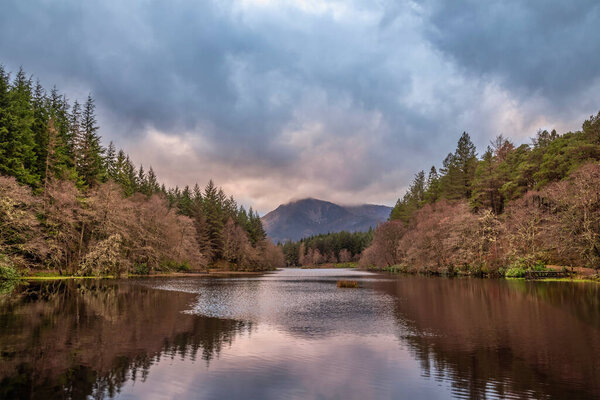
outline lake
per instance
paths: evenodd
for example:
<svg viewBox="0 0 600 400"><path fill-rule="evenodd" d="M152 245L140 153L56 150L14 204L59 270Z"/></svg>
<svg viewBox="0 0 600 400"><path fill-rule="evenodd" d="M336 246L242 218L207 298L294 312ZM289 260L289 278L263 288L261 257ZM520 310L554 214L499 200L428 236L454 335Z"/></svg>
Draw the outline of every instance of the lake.
<svg viewBox="0 0 600 400"><path fill-rule="evenodd" d="M75 280L31 282L0 294L0 399L118 398L123 399L364 399L539 398L575 399L600 398L600 284L575 282L530 282L515 280L453 279L370 273L354 270L312 269L287 269L264 275L223 278L178 277L119 280ZM358 280L360 288L337 288L337 280Z"/></svg>

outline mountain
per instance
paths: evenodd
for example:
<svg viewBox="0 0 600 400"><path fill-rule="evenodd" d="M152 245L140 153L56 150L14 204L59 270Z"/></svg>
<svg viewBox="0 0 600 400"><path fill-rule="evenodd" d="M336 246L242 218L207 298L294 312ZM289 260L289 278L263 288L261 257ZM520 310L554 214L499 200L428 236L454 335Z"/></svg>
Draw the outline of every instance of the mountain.
<svg viewBox="0 0 600 400"><path fill-rule="evenodd" d="M387 221L392 207L368 204L353 206L344 206L326 201L308 198L281 205L264 216L261 221L269 237L276 242L282 242L288 240L298 240L305 237L323 233L346 231L366 231L371 227L375 228L378 223Z"/></svg>

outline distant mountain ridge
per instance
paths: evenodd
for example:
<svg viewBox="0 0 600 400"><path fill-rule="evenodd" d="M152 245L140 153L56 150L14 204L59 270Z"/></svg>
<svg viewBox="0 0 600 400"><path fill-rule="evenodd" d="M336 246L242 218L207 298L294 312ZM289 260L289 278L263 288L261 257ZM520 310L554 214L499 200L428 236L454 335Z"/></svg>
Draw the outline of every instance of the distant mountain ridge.
<svg viewBox="0 0 600 400"><path fill-rule="evenodd" d="M367 204L354 206L343 206L331 202L310 198L306 198L281 205L264 216L261 221L269 237L275 242L283 242L289 240L295 241L305 237L323 233L346 231L367 231L370 227L375 228L377 224L387 220L391 211L391 207Z"/></svg>

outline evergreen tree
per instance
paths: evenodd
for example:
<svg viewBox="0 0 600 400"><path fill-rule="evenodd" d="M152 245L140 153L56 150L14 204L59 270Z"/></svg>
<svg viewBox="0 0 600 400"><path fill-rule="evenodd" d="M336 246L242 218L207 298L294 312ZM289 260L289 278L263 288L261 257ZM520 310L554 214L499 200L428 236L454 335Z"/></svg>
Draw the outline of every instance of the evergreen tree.
<svg viewBox="0 0 600 400"><path fill-rule="evenodd" d="M74 158L72 145L72 140L70 136L69 115L69 105L65 96L61 96L56 88L57 87L53 87L49 99L49 117L53 122L56 133L55 159L56 161L53 166L53 171L54 175L61 179L74 179L75 172L74 167Z"/></svg>
<svg viewBox="0 0 600 400"><path fill-rule="evenodd" d="M201 206L195 207L194 216L194 225L196 229L196 240L198 244L201 254L205 256L209 260L214 260L213 246L213 242L211 240L211 230L209 226Z"/></svg>
<svg viewBox="0 0 600 400"><path fill-rule="evenodd" d="M47 193L48 183L52 179L57 163L61 160L57 156L57 148L58 134L53 119L49 119L47 126L47 135L46 133L47 141L45 155L46 156L44 168L44 184L43 191L45 195Z"/></svg>
<svg viewBox="0 0 600 400"><path fill-rule="evenodd" d="M68 137L69 139L68 146L72 155L73 165L76 171L80 171L78 167L81 161L81 150L83 146L83 133L81 123L82 117L81 106L77 100L75 100L71 109L69 117L69 133Z"/></svg>
<svg viewBox="0 0 600 400"><path fill-rule="evenodd" d="M203 215L206 221L207 228L206 226L208 240L211 256L211 261L215 261L221 257L223 249L223 230L224 226L223 215L221 206L220 191L217 189L212 180L210 180L204 191L203 210Z"/></svg>
<svg viewBox="0 0 600 400"><path fill-rule="evenodd" d="M390 220L395 220L399 219L407 223L408 223L413 213L423 205L425 200L425 196L426 184L424 171L420 171L415 177L408 190L405 194L402 199L399 199L390 214Z"/></svg>
<svg viewBox="0 0 600 400"><path fill-rule="evenodd" d="M192 192L187 184L184 188L178 201L178 212L183 215L191 217L193 213L193 209Z"/></svg>
<svg viewBox="0 0 600 400"><path fill-rule="evenodd" d="M490 209L497 214L502 211L504 201L501 192L500 194L501 183L497 175L497 159L493 154L492 148L488 147L476 169L473 185L473 191L471 199L471 206L476 210L483 208Z"/></svg>
<svg viewBox="0 0 600 400"><path fill-rule="evenodd" d="M158 183L157 177L151 165L150 167L147 176L147 184L151 195L152 194L157 193L161 191L161 189Z"/></svg>
<svg viewBox="0 0 600 400"><path fill-rule="evenodd" d="M238 211L236 220L238 225L242 227L247 230L247 229L249 225L249 219L248 214L243 206L240 206L239 210Z"/></svg>
<svg viewBox="0 0 600 400"><path fill-rule="evenodd" d="M477 165L476 149L467 132L463 132L459 140L454 154L449 154L444 161L444 166L442 170L444 173L441 183L444 196L449 199L455 199L470 198L471 194L471 185Z"/></svg>
<svg viewBox="0 0 600 400"><path fill-rule="evenodd" d="M1 68L0 76L0 103L0 119L0 172L16 177L19 182L34 186L38 186L40 182L39 176L36 172L37 168L36 146L32 129L34 118L32 102L31 79L26 77L24 71L20 69L11 86L7 85L10 78Z"/></svg>
<svg viewBox="0 0 600 400"><path fill-rule="evenodd" d="M139 168L138 170L137 181L136 191L137 191L150 197L151 193L151 192L148 184L146 175L142 164Z"/></svg>
<svg viewBox="0 0 600 400"><path fill-rule="evenodd" d="M106 151L106 154L104 158L104 168L107 174L110 179L117 180L117 158L116 149L114 143L111 141Z"/></svg>
<svg viewBox="0 0 600 400"><path fill-rule="evenodd" d="M123 185L125 192L127 196L133 195L136 191L138 186L137 175L138 175L134 166L128 155L126 155L124 164L123 168L123 179L124 185Z"/></svg>
<svg viewBox="0 0 600 400"><path fill-rule="evenodd" d="M45 91L39 81L37 81L33 94L32 102L33 110L33 117L32 132L34 137L36 158L35 172L40 178L42 182L45 182L46 176L46 163L48 156L48 143L49 139L48 134L48 123L49 117L48 108L48 100Z"/></svg>
<svg viewBox="0 0 600 400"><path fill-rule="evenodd" d="M426 189L424 197L424 201L427 203L433 203L439 199L441 193L440 182L440 178L435 166L432 166L428 175L426 185Z"/></svg>
<svg viewBox="0 0 600 400"><path fill-rule="evenodd" d="M266 239L266 233L262 225L260 217L258 213L252 210L251 206L248 211L248 221L247 228L248 236L252 245L255 246L260 242Z"/></svg>
<svg viewBox="0 0 600 400"><path fill-rule="evenodd" d="M84 184L89 187L95 186L102 180L104 173L103 165L104 165L103 155L104 151L100 142L100 137L97 133L98 129L95 113L95 105L92 97L89 94L82 113L81 128L81 139L78 151L79 155L78 164L78 172Z"/></svg>

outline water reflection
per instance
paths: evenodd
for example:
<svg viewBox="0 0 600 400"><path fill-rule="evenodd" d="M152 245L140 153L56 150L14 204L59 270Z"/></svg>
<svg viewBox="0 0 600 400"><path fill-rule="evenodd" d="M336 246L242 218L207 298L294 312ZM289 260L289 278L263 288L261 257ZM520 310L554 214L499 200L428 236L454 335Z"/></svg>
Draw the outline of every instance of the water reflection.
<svg viewBox="0 0 600 400"><path fill-rule="evenodd" d="M145 381L152 365L160 363L163 358L202 359L207 363L219 354L224 344L231 343L238 333L253 329L250 323L232 320L194 317L180 313L194 298L188 293L171 293L153 289L131 282L85 281L58 281L47 283L32 283L18 288L10 294L0 297L0 398L64 398L83 399L90 395L95 398L114 397L126 382Z"/></svg>
<svg viewBox="0 0 600 400"><path fill-rule="evenodd" d="M454 279L430 279L415 277L405 277L401 279L379 282L375 288L396 297L396 320L405 321L410 330L401 336L419 361L424 375L433 375L436 380L446 379L452 382L453 393L458 397L483 398L492 394L502 397L562 398L600 398L600 287L595 284L551 282L538 282Z"/></svg>
<svg viewBox="0 0 600 400"><path fill-rule="evenodd" d="M600 285L459 279L424 278L365 273L351 270L287 270L259 277L219 279L154 279L134 281L97 281L37 283L18 288L10 295L0 295L0 398L188 398L450 398L600 398ZM361 289L337 289L336 280L349 277L360 282Z"/></svg>

